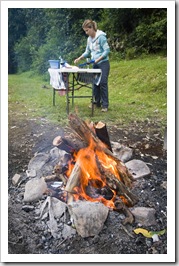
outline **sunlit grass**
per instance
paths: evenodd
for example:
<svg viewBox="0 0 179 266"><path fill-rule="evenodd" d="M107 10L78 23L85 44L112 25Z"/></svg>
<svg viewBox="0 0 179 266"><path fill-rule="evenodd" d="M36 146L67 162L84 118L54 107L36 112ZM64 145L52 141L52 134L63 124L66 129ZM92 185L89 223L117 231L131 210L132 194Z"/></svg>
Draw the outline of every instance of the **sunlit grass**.
<svg viewBox="0 0 179 266"><path fill-rule="evenodd" d="M162 125L166 125L167 104L167 78L166 74L167 64L167 59L159 56L150 56L146 58L127 61L111 61L110 63L111 67L109 79L109 98L110 104L108 113L102 113L100 109L95 110L93 118L91 116L91 110L87 107L90 103L90 99L75 99L74 109L70 104L70 112L77 112L81 118L97 121L101 120L110 124L123 124L127 125L134 121L142 122L148 119L159 121ZM52 89L49 84L49 80L45 81L40 77L35 77L30 72L17 75L9 75L8 93L9 101L9 112L19 113L20 120L24 116L31 118L45 118L54 123L59 123L63 125L68 123L66 108L66 96L61 96L56 92L56 105L53 107L52 100ZM86 95L91 93L90 89L81 89L76 92L76 95ZM43 88L44 85L49 88Z"/></svg>

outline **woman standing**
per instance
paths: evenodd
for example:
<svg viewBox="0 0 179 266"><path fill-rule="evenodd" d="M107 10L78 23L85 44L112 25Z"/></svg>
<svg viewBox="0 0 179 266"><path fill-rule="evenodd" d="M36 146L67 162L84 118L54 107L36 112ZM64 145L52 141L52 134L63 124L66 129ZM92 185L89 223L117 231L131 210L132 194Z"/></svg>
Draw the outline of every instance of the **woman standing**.
<svg viewBox="0 0 179 266"><path fill-rule="evenodd" d="M98 85L94 84L93 91L94 89L94 96L95 100L94 105L95 103L97 107L102 107L101 111L106 112L108 111L109 102L108 95L108 79L110 68L109 60L108 55L110 51L110 49L107 40L106 35L107 34L102 31L97 29L97 25L96 22L88 19L89 20L85 20L82 26L83 29L88 36L86 49L85 51L81 56L74 60L74 64L78 63L81 59L87 58L91 56L91 59L95 61L94 62L93 68L97 68L102 70L102 74L100 84Z"/></svg>

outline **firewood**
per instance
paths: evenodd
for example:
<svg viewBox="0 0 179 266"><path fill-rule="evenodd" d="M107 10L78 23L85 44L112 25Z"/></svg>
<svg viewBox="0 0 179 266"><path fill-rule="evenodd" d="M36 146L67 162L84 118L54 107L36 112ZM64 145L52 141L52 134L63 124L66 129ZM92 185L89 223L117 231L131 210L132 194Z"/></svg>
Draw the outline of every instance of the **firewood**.
<svg viewBox="0 0 179 266"><path fill-rule="evenodd" d="M80 165L79 166L78 162L76 162L74 167L70 175L65 188L65 191L72 193L77 193L74 190L75 187L79 185L80 173L81 172Z"/></svg>
<svg viewBox="0 0 179 266"><path fill-rule="evenodd" d="M94 126L97 137L104 143L106 144L108 149L112 152L112 149L110 141L109 136L107 129L106 124L100 121L101 122L94 123Z"/></svg>
<svg viewBox="0 0 179 266"><path fill-rule="evenodd" d="M132 183L133 180L134 182L134 179L132 175L128 170L124 163L121 161L116 157L110 154L107 155L116 162L116 167L118 171L118 173L122 182L128 187L131 187Z"/></svg>
<svg viewBox="0 0 179 266"><path fill-rule="evenodd" d="M129 172L126 166L115 156L97 136L93 130L88 126L86 122L81 119L75 114L70 114L69 117L69 123L71 127L76 133L77 136L86 143L87 146L89 146L92 140L94 143L94 148L102 151L113 159L117 164L117 168L122 181L125 185L130 186L133 179L132 175Z"/></svg>
<svg viewBox="0 0 179 266"><path fill-rule="evenodd" d="M120 198L119 199L115 201L115 206L114 210L118 212L121 212L127 217L122 221L123 225L126 225L127 223L132 224L134 220L134 217L132 213L126 206Z"/></svg>
<svg viewBox="0 0 179 266"><path fill-rule="evenodd" d="M91 142L92 139L96 144L99 140L95 134L86 123L86 122L82 120L75 114L69 114L68 119L69 117L69 123L71 127L74 131L74 132L78 138L86 143L86 146L88 146Z"/></svg>
<svg viewBox="0 0 179 266"><path fill-rule="evenodd" d="M53 141L53 145L58 147L59 149L64 150L68 153L73 153L75 150L74 145L68 140L60 136L56 136L58 137L55 137Z"/></svg>
<svg viewBox="0 0 179 266"><path fill-rule="evenodd" d="M138 200L137 196L132 193L127 186L126 186L118 179L117 178L111 171L103 167L101 163L99 161L97 157L96 159L98 166L98 168L100 172L103 179L110 188L115 191L117 195L125 201L126 205L130 207L134 206L137 202Z"/></svg>

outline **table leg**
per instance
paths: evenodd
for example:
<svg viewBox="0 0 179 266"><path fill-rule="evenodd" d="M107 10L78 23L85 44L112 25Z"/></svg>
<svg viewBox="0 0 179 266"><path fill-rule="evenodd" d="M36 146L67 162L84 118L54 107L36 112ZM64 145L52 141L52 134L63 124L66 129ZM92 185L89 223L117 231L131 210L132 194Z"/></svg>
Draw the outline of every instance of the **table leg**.
<svg viewBox="0 0 179 266"><path fill-rule="evenodd" d="M53 106L55 106L55 89L53 87Z"/></svg>
<svg viewBox="0 0 179 266"><path fill-rule="evenodd" d="M94 114L94 96L93 83L92 85L92 98L91 102L92 106L92 117Z"/></svg>
<svg viewBox="0 0 179 266"><path fill-rule="evenodd" d="M73 73L72 87L72 107L74 107L74 86L75 78L75 74Z"/></svg>

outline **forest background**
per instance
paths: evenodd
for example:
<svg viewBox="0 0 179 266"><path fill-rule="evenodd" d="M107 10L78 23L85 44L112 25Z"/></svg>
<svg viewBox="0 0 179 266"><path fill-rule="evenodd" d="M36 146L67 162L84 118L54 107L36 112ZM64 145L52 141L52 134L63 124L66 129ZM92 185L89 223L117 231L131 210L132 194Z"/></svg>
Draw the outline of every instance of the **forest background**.
<svg viewBox="0 0 179 266"><path fill-rule="evenodd" d="M37 74L44 75L49 67L48 59L58 59L61 55L68 63L72 64L74 59L84 51L86 44L86 36L82 28L83 21L88 18L96 21L99 29L106 32L111 51L110 55L110 59L120 60L127 59L133 59L137 57L152 54L160 54L166 57L167 47L167 8L161 8L87 8L8 8L8 73L11 74L19 72L33 71Z"/></svg>

